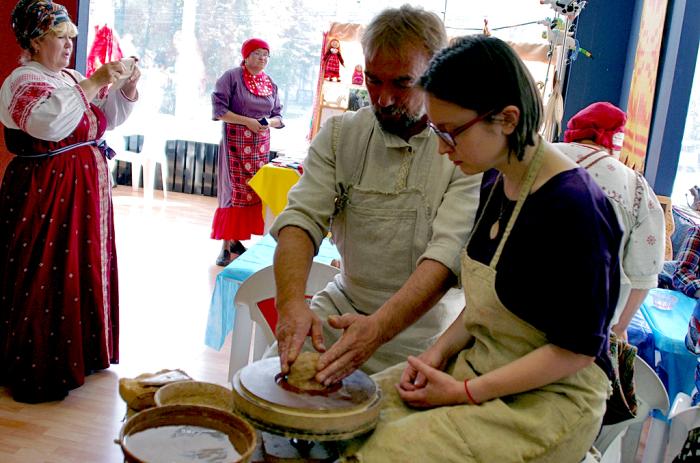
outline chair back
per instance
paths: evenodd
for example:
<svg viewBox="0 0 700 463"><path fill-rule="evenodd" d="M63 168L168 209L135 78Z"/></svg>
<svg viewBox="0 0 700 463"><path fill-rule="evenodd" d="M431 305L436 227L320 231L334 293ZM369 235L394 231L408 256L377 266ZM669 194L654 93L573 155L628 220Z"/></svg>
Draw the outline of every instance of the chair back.
<svg viewBox="0 0 700 463"><path fill-rule="evenodd" d="M616 424L603 426L594 446L604 455L608 455L605 461L634 462L639 444L643 424L652 410L657 410L666 416L669 406L669 400L664 386L657 374L644 360L636 355L634 365L635 392L638 404L636 417ZM647 439L646 453L658 452L651 431ZM619 452L620 448L610 445L619 437L621 437L621 454L618 459L616 455L610 456L607 451L610 446L611 452Z"/></svg>
<svg viewBox="0 0 700 463"><path fill-rule="evenodd" d="M275 342L275 329L277 322L277 311L275 305L276 287L273 266L271 265L259 270L246 279L239 288L234 299L236 314L229 370L229 378L236 371L250 362L260 359L265 349ZM314 261L309 272L305 294L308 301L314 294L322 290L339 273L339 269L329 265Z"/></svg>
<svg viewBox="0 0 700 463"><path fill-rule="evenodd" d="M678 393L675 399L669 415L671 423L667 448L664 462L671 463L681 452L690 431L700 427L700 406L692 406L692 401L690 396L684 393Z"/></svg>

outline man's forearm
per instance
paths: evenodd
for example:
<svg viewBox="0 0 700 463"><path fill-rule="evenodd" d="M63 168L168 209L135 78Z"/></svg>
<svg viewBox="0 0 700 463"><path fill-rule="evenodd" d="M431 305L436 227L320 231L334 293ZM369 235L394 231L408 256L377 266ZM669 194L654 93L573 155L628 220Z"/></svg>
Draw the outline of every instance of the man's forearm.
<svg viewBox="0 0 700 463"><path fill-rule="evenodd" d="M446 266L434 260L426 259L421 262L413 273L400 289L371 316L381 326L382 339L386 343L416 321L439 301L454 282L454 275Z"/></svg>
<svg viewBox="0 0 700 463"><path fill-rule="evenodd" d="M314 245L307 233L300 228L293 226L288 226L280 230L274 257L274 269L277 298L277 307L283 307L288 303L301 299L303 301L307 281L314 254Z"/></svg>

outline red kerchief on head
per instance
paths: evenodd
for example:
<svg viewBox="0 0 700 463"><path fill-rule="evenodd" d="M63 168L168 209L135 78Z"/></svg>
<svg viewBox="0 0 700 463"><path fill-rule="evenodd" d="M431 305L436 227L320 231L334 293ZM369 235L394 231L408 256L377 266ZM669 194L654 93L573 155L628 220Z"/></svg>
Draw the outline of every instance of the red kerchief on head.
<svg viewBox="0 0 700 463"><path fill-rule="evenodd" d="M568 121L564 137L565 142L573 142L587 139L592 140L596 143L609 149L613 149L613 135L624 130L624 126L626 121L626 116L625 112L608 102L596 102L581 110Z"/></svg>
<svg viewBox="0 0 700 463"><path fill-rule="evenodd" d="M270 49L268 43L261 39L257 38L252 38L245 41L242 45L241 52L244 59L246 58L254 51L261 48L266 49L269 53Z"/></svg>

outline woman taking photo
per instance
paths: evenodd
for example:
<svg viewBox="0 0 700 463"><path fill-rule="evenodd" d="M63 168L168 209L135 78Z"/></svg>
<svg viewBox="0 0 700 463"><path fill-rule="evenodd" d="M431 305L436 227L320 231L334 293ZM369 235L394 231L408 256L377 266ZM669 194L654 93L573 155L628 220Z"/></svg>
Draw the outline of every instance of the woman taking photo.
<svg viewBox="0 0 700 463"><path fill-rule="evenodd" d="M467 304L460 318L424 353L374 376L386 395L377 429L361 447L348 450L360 461L580 462L599 431L610 386L611 363L607 355L609 324L618 297L619 275L618 250L622 234L613 208L588 174L537 135L543 109L536 86L522 62L505 42L487 36L462 37L434 57L420 83L427 93L427 110L433 129L440 139L439 150L467 174L484 173L476 222L462 255L462 280Z"/></svg>
<svg viewBox="0 0 700 463"><path fill-rule="evenodd" d="M64 7L49 0L20 0L12 11L12 28L23 51L23 64L12 72L0 88L0 121L4 126L7 149L15 155L7 168L0 191L0 358L0 383L9 386L14 399L25 402L38 402L63 399L70 390L83 384L85 375L118 362L118 336L119 332L117 270L110 183L106 155L109 149L99 143L103 133L126 120L137 97L138 68L134 67L130 74L121 62L111 62L102 66L88 79L68 67L73 50L73 38L78 34ZM126 79L120 89L107 89L109 84Z"/></svg>
<svg viewBox="0 0 700 463"><path fill-rule="evenodd" d="M249 239L253 234L262 236L264 228L261 200L247 183L269 159L270 141L270 127L279 128L283 127L277 87L264 71L269 61L270 46L264 41L253 37L243 43L241 51L243 58L241 66L227 71L218 79L212 97L213 119L223 121L223 134L219 149L219 158L217 178L218 207L213 220L211 238L222 241L222 249L215 263L220 266L226 266L236 257L244 252L245 248L240 241Z"/></svg>

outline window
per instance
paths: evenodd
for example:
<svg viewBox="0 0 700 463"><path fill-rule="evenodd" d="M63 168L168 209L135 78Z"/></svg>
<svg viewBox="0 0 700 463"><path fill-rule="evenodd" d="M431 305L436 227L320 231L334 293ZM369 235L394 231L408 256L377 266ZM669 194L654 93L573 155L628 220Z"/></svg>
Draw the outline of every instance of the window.
<svg viewBox="0 0 700 463"><path fill-rule="evenodd" d="M127 124L136 133L152 130L164 130L167 136L216 143L220 135L220 125L211 121L210 95L217 79L225 70L240 65L240 43L252 36L263 38L271 45L271 56L266 71L278 86L286 125L284 130L272 131L272 150L304 150L311 121L312 106L319 68L323 33L332 21L366 23L383 8L401 6L406 0L280 0L273 3L257 0L91 0L89 33L94 37L96 26L107 25L114 30L124 56L135 55L141 59L140 101ZM422 6L444 18L450 36L476 33L483 28L483 18L488 16L491 29L546 19L555 13L550 7L520 0L482 1L430 0L421 2ZM506 40L545 44L543 25L529 25L493 31L495 35ZM545 81L547 64L537 63L531 69L537 80ZM88 47L94 42L89 37Z"/></svg>
<svg viewBox="0 0 700 463"><path fill-rule="evenodd" d="M685 128L672 195L672 203L680 205L692 204L693 198L689 191L693 186L700 186L700 66L696 59L695 73L689 103Z"/></svg>

